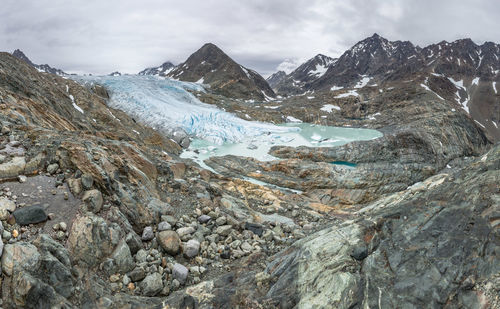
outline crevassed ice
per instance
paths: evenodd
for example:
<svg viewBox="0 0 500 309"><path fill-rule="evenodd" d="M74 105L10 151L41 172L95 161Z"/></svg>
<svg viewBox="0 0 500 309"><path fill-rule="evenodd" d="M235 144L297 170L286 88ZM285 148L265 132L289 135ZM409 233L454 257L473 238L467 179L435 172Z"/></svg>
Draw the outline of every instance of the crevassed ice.
<svg viewBox="0 0 500 309"><path fill-rule="evenodd" d="M286 132L300 129L278 127L274 125L243 120L214 106L201 102L187 90L204 91L203 87L199 84L179 81L152 76L72 76L75 80L84 84L99 84L107 88L110 93L109 106L122 110L136 119L145 124L164 132L180 127L193 137L210 141L219 144L226 142L240 142L244 137L255 136L268 132Z"/></svg>

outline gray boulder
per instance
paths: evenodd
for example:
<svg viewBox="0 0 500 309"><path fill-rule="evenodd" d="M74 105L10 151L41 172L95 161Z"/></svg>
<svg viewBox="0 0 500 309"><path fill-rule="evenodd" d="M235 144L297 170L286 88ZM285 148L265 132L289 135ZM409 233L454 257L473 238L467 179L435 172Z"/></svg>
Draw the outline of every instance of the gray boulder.
<svg viewBox="0 0 500 309"><path fill-rule="evenodd" d="M153 273L146 276L146 278L140 283L141 291L142 289L142 294L146 296L154 296L158 294L163 288L162 278L160 274L158 273Z"/></svg>
<svg viewBox="0 0 500 309"><path fill-rule="evenodd" d="M173 278L178 280L181 284L184 284L186 281L188 274L189 271L184 265L176 263L177 264L174 264L172 271Z"/></svg>
<svg viewBox="0 0 500 309"><path fill-rule="evenodd" d="M191 258L196 256L197 255L198 255L200 247L200 243L196 240L194 239L190 239L184 246L184 253L186 257Z"/></svg>
<svg viewBox="0 0 500 309"><path fill-rule="evenodd" d="M13 212L13 216L15 217L17 224L22 225L26 225L43 222L47 220L48 218L43 207L38 205L34 205L36 206L31 206L20 208Z"/></svg>

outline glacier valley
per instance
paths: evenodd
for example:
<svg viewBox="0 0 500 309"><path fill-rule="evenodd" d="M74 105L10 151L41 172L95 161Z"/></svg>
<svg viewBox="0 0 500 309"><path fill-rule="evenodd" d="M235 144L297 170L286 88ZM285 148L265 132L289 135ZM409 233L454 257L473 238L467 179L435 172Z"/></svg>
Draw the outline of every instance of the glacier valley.
<svg viewBox="0 0 500 309"><path fill-rule="evenodd" d="M214 106L202 102L189 91L205 91L204 87L197 83L184 82L153 76L78 76L72 78L79 82L89 86L96 84L106 87L110 94L109 106L122 110L142 123L165 133L170 133L180 128L193 138L191 145L182 153L181 157L192 159L205 168L212 170L202 161L213 156L235 155L252 157L261 161L268 161L278 159L268 154L269 150L272 146L284 145L289 146L329 147L341 145L356 140L367 140L382 137L381 133L375 130L365 129L331 127L302 123L293 123L278 125L260 122L243 120Z"/></svg>
<svg viewBox="0 0 500 309"><path fill-rule="evenodd" d="M238 142L247 137L271 132L276 133L298 130L294 128L287 128L264 123L247 121L221 110L214 106L201 102L190 91L204 91L203 85L195 83L184 82L153 76L72 76L71 78L86 85L99 84L105 87L110 94L109 106L122 110L140 122L164 133L171 132L177 128L181 128L192 137L209 141L216 144L221 144L225 142Z"/></svg>

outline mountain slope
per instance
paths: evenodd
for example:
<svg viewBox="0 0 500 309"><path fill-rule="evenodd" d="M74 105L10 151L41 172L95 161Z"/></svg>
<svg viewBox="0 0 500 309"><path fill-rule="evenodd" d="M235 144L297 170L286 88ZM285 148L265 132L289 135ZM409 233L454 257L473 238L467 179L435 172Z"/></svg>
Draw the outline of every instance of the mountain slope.
<svg viewBox="0 0 500 309"><path fill-rule="evenodd" d="M254 99L263 100L269 97L275 97L274 93L262 76L252 70L248 69L237 63L214 44L208 43L190 56L185 62L179 65L166 76L183 81L196 82L210 85L211 89L217 93L228 97L242 99Z"/></svg>
<svg viewBox="0 0 500 309"><path fill-rule="evenodd" d="M304 81L303 77L298 74L302 67L310 67L307 62L278 83L273 87L278 93L295 95L309 91L313 92L346 91L338 96L353 97L357 89L369 86L375 91L384 91L384 84L399 84L414 81L415 74L424 78L417 82L441 98L456 102L468 112L486 131L492 140L500 140L500 45L489 42L479 45L468 39L457 40L451 43L444 41L421 48L407 41L390 41L378 35L374 35L359 42L345 52L334 62L330 64L325 72L317 77Z"/></svg>
<svg viewBox="0 0 500 309"><path fill-rule="evenodd" d="M337 59L332 58L321 54L319 54L307 61L278 82L274 84L273 88L279 93L292 93L294 94L303 93L307 86L323 76L327 72L328 68L336 63Z"/></svg>
<svg viewBox="0 0 500 309"><path fill-rule="evenodd" d="M57 75L62 76L68 75L68 74L61 70L52 67L47 64L37 65L39 64L34 64L22 51L18 49L17 49L11 54L15 57L26 62L27 63L38 70L39 72L43 72Z"/></svg>

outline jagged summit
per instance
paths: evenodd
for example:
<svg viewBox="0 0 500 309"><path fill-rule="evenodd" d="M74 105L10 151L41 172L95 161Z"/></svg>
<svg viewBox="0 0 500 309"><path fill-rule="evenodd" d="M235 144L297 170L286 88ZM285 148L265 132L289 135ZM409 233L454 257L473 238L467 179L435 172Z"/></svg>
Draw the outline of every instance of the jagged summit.
<svg viewBox="0 0 500 309"><path fill-rule="evenodd" d="M301 65L289 74L290 75L282 76L278 82L273 83L272 87L278 92L285 93L291 93L296 94L304 92L305 85L310 84L325 74L329 67L337 61L337 60L322 54L318 54Z"/></svg>
<svg viewBox="0 0 500 309"><path fill-rule="evenodd" d="M283 71L279 71L269 76L266 80L270 86L270 87L274 89L275 87L276 86L286 78L287 74Z"/></svg>
<svg viewBox="0 0 500 309"><path fill-rule="evenodd" d="M19 59L24 61L32 66L35 66L32 62L21 50L17 49L11 54L15 57Z"/></svg>
<svg viewBox="0 0 500 309"><path fill-rule="evenodd" d="M37 65L39 64L34 64L21 50L17 49L11 55L27 63L35 68L40 72L42 72L54 74L61 76L63 76L68 75L68 74L61 70L50 66L47 64Z"/></svg>
<svg viewBox="0 0 500 309"><path fill-rule="evenodd" d="M153 67L147 68L142 71L137 74L139 75L149 75L164 76L174 69L175 65L171 62L170 61L166 61L161 65L157 67Z"/></svg>
<svg viewBox="0 0 500 309"><path fill-rule="evenodd" d="M269 97L274 97L274 93L262 76L256 72L237 63L213 43L206 43L194 53L183 63L179 65L166 76L183 81L196 82L210 85L212 90L228 97L244 99L256 99L263 100Z"/></svg>

